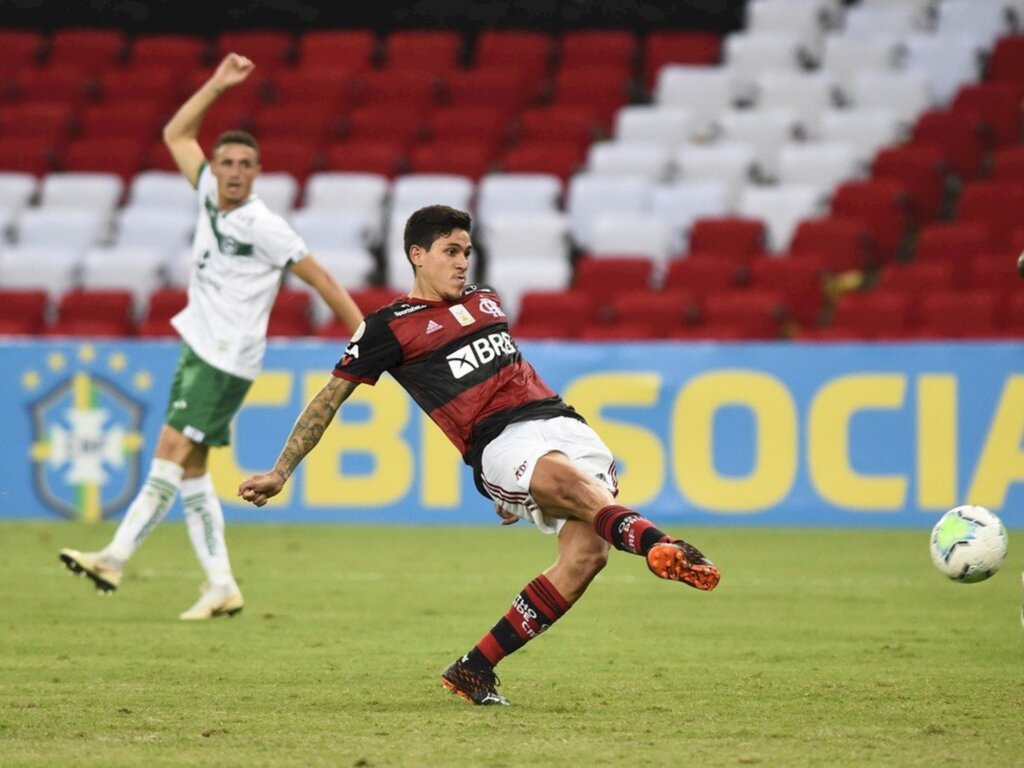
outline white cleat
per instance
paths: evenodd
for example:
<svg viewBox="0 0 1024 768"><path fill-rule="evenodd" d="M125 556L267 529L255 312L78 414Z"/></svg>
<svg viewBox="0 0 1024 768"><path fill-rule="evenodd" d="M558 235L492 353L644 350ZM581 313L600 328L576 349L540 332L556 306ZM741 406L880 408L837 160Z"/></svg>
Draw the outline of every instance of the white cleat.
<svg viewBox="0 0 1024 768"><path fill-rule="evenodd" d="M180 620L203 620L225 615L232 616L241 611L244 606L243 596L236 586L226 586L210 587L204 584L201 590L201 595L197 602L186 611L179 615Z"/></svg>
<svg viewBox="0 0 1024 768"><path fill-rule="evenodd" d="M93 581L98 591L105 594L113 593L119 587L122 577L122 571L120 565L100 552L83 552L65 548L60 551L59 558L70 571L77 574L86 576Z"/></svg>

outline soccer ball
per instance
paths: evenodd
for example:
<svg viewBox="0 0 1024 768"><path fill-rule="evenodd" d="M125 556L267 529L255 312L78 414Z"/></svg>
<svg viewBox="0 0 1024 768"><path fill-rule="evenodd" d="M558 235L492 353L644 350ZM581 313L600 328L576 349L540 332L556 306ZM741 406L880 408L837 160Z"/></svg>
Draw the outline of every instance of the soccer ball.
<svg viewBox="0 0 1024 768"><path fill-rule="evenodd" d="M1001 520L987 508L975 505L962 505L949 510L941 517L932 530L930 541L931 558L938 569L950 579L961 583L973 583L987 579L999 569L1007 555L1008 540L1005 528Z"/></svg>

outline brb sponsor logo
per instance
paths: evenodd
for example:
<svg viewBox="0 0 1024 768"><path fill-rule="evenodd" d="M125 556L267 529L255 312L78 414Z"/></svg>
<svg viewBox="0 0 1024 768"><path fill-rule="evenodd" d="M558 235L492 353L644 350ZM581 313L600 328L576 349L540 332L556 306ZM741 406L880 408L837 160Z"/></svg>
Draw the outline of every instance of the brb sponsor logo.
<svg viewBox="0 0 1024 768"><path fill-rule="evenodd" d="M639 519L639 515L630 515L620 521L617 527L620 539L625 544L629 551L633 552L637 552L636 541L636 533L632 525Z"/></svg>
<svg viewBox="0 0 1024 768"><path fill-rule="evenodd" d="M523 620L520 625L521 628L531 639L548 628L548 624L541 624L537 621L538 617L538 613L523 599L521 595L516 595L513 606L515 611L521 615Z"/></svg>
<svg viewBox="0 0 1024 768"><path fill-rule="evenodd" d="M460 379L477 370L482 366L500 357L514 355L517 350L508 332L502 331L478 338L449 354L447 360L454 378Z"/></svg>
<svg viewBox="0 0 1024 768"><path fill-rule="evenodd" d="M143 391L150 389L152 377L145 371L129 371L125 354L115 350L101 357L91 345L82 345L71 353L51 352L42 365L22 370L21 385L27 392L44 391L41 397L27 405L32 427L30 456L36 493L47 507L67 518L97 521L122 509L137 492L140 481L141 426L144 407L131 393L133 389ZM52 372L60 375L49 382Z"/></svg>

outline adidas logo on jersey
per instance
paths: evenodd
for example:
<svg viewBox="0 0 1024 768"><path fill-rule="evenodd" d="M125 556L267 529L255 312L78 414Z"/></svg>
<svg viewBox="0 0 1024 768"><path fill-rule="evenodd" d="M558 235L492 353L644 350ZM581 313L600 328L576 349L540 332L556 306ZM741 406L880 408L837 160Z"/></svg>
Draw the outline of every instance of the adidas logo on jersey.
<svg viewBox="0 0 1024 768"><path fill-rule="evenodd" d="M443 330L443 326L435 321L431 319L428 323L425 331L427 335Z"/></svg>
<svg viewBox="0 0 1024 768"><path fill-rule="evenodd" d="M455 378L460 379L478 369L483 365L503 355L510 355L515 354L516 348L508 332L498 332L479 338L448 355L446 359Z"/></svg>

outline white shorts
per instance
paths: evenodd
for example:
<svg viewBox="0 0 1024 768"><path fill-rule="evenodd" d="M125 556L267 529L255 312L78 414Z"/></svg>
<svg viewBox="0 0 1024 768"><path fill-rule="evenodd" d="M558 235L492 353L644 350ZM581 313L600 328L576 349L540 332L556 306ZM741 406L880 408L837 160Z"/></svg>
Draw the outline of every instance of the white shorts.
<svg viewBox="0 0 1024 768"><path fill-rule="evenodd" d="M484 448L481 460L482 479L485 489L498 506L517 517L531 522L542 532L552 534L560 530L566 520L545 516L528 492L537 461L543 456L553 451L561 452L584 473L594 476L607 485L613 494L618 492L614 459L609 449L589 425L570 417L556 417L545 420L535 420L512 423Z"/></svg>

